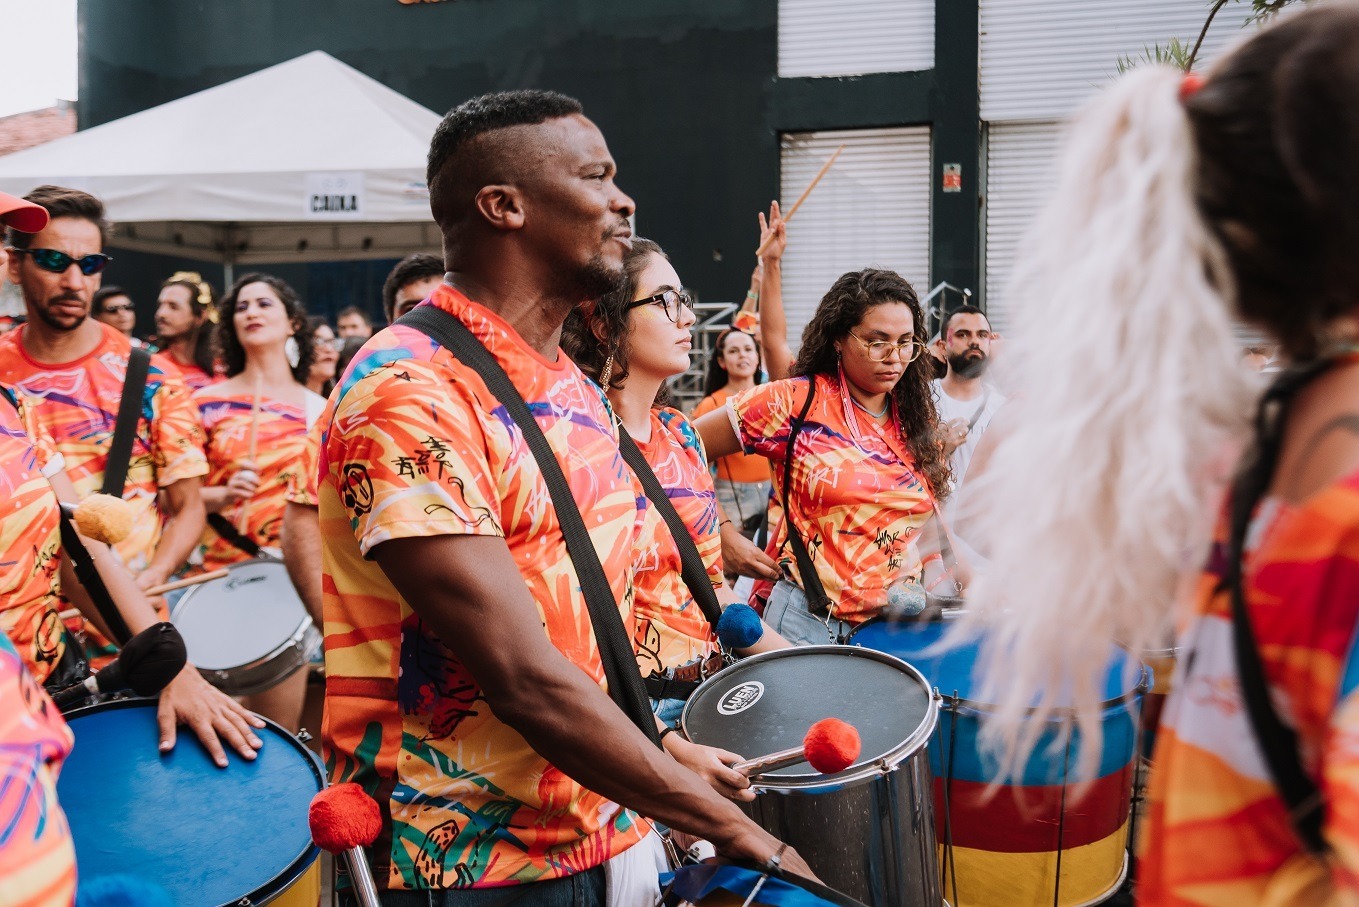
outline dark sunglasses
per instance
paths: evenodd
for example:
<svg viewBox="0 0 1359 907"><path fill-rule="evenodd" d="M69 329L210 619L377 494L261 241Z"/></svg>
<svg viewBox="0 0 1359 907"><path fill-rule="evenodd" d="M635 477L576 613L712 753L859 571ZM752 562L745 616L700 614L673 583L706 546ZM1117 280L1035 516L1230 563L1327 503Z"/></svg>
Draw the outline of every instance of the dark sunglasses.
<svg viewBox="0 0 1359 907"><path fill-rule="evenodd" d="M129 303L127 304L119 305L105 306L102 311L107 314L127 312L134 312L135 308L133 304Z"/></svg>
<svg viewBox="0 0 1359 907"><path fill-rule="evenodd" d="M101 253L93 253L77 258L59 250L49 249L30 249L10 248L11 253L28 255L39 268L57 274L63 274L73 263L77 265L81 273L86 276L92 276L101 273L112 259L109 255Z"/></svg>

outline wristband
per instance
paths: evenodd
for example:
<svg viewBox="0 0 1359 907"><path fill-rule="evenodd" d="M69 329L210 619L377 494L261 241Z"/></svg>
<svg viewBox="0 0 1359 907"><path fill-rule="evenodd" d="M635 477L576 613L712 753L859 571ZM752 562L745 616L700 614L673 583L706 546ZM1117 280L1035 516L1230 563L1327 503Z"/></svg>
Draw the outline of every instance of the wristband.
<svg viewBox="0 0 1359 907"><path fill-rule="evenodd" d="M758 292L751 291L747 291L746 297L754 301L758 301L760 297Z"/></svg>
<svg viewBox="0 0 1359 907"><path fill-rule="evenodd" d="M658 737L658 741L663 743L664 739L667 734L675 733L675 728L667 726L659 733Z"/></svg>
<svg viewBox="0 0 1359 907"><path fill-rule="evenodd" d="M732 522L730 518L726 518L719 522L719 532L721 527L728 524Z"/></svg>

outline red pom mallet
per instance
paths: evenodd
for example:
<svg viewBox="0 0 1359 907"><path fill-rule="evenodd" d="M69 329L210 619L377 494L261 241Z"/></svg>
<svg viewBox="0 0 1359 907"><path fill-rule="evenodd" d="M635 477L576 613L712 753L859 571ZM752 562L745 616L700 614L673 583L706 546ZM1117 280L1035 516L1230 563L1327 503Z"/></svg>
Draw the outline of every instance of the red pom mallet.
<svg viewBox="0 0 1359 907"><path fill-rule="evenodd" d="M857 760L861 751L861 738L853 726L837 718L827 718L814 723L805 735L801 746L777 752L761 757L736 763L733 768L748 775L762 774L807 761L818 773L831 774L845 770Z"/></svg>
<svg viewBox="0 0 1359 907"><path fill-rule="evenodd" d="M372 844L381 832L382 822L378 804L356 783L342 783L322 790L313 799L309 808L308 822L314 842L321 848L333 854L343 854L347 859L356 894L362 907L382 907L363 848Z"/></svg>

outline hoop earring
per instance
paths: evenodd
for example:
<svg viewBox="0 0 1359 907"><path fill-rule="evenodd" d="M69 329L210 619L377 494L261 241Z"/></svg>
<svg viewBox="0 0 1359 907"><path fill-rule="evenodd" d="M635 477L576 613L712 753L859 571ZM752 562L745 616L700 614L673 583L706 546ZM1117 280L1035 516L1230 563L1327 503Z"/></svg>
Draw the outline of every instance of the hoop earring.
<svg viewBox="0 0 1359 907"><path fill-rule="evenodd" d="M614 353L611 352L607 358L600 375L600 383L602 388L607 392L611 380L614 363Z"/></svg>

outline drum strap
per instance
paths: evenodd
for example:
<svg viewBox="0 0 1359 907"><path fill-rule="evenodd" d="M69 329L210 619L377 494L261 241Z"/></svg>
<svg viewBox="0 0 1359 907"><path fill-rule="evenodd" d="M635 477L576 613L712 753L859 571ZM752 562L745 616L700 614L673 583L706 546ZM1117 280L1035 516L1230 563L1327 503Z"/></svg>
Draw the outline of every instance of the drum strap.
<svg viewBox="0 0 1359 907"><path fill-rule="evenodd" d="M113 434L105 463L102 493L119 497L123 497L130 460L137 427L144 403L144 395L148 377L151 356L143 347L133 347L129 353L124 382Z"/></svg>
<svg viewBox="0 0 1359 907"><path fill-rule="evenodd" d="M654 717L639 670L635 652L599 558L562 469L538 423L504 369L459 319L435 306L419 306L397 320L399 324L420 331L476 371L492 394L498 399L518 428L538 465L556 511L569 554L578 576L592 622L610 696L631 721L659 747L660 743Z"/></svg>
<svg viewBox="0 0 1359 907"><path fill-rule="evenodd" d="M1262 396L1257 417L1257 446L1255 468L1243 471L1232 488L1226 574L1222 583L1230 593L1234 650L1241 689L1249 720L1279 795L1284 800L1293 831L1304 848L1315 857L1323 857L1331 851L1322 832L1327 807L1317 785L1302 764L1296 730L1280 719L1272 703L1267 679L1245 601L1243 561L1249 529L1257 506L1268 488L1283 441L1283 424L1289 398L1331 363L1325 361L1305 364L1283 374Z"/></svg>
<svg viewBox="0 0 1359 907"><path fill-rule="evenodd" d="M207 522L216 532L225 541L253 558L261 556L261 547L252 539L242 533L228 520L221 513L212 513L207 516Z"/></svg>
<svg viewBox="0 0 1359 907"><path fill-rule="evenodd" d="M808 378L807 395L801 410L790 428L786 449L783 478L782 503L789 542L792 546L809 612L815 615L826 615L830 613L832 603L816 571L814 563L795 523L790 505L790 487L792 483L792 468L796 441L804 425L815 394L816 376L811 374Z"/></svg>
<svg viewBox="0 0 1359 907"><path fill-rule="evenodd" d="M691 595L711 625L716 629L722 610L700 553L686 525L674 507L644 456L624 428L618 424L619 448L623 458L637 476L647 497L663 517L680 554L683 579Z"/></svg>

